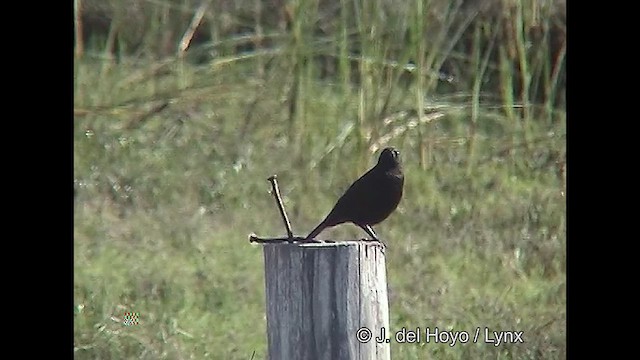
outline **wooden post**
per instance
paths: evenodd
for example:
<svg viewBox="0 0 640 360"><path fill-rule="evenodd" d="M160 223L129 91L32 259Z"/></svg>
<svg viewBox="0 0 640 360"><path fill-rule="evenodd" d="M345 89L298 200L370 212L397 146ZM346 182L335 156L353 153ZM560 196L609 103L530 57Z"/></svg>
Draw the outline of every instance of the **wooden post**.
<svg viewBox="0 0 640 360"><path fill-rule="evenodd" d="M285 243L264 245L268 343L269 360L319 359L352 360L390 360L389 342L378 343L374 338L379 337L383 326L389 338L389 318L385 261L385 256L379 244L358 241L331 243ZM371 333L371 339L365 342L358 340L365 338ZM365 326L368 330L358 331Z"/></svg>

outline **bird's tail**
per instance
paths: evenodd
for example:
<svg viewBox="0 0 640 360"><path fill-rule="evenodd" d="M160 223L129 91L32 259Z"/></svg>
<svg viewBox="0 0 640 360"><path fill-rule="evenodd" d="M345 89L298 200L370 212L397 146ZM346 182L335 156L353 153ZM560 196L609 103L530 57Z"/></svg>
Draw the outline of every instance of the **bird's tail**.
<svg viewBox="0 0 640 360"><path fill-rule="evenodd" d="M327 226L325 223L327 221L323 220L314 230L309 233L305 239L305 241L308 241L314 239L318 234L324 230Z"/></svg>

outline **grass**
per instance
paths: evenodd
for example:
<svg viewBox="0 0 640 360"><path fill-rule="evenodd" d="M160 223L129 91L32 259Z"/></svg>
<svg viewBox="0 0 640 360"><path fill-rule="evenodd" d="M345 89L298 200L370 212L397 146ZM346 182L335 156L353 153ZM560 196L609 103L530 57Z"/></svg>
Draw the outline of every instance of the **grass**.
<svg viewBox="0 0 640 360"><path fill-rule="evenodd" d="M179 57L152 58L130 53L104 57L112 48L133 49L124 34L101 45L99 35L87 43L84 56L75 62L74 170L75 174L74 305L74 353L78 359L201 359L258 359L267 358L262 249L247 242L247 234L284 235L266 177L276 173L295 234L304 235L316 225L350 183L374 163L380 148L390 143L401 150L406 172L406 194L395 214L375 229L390 245L387 258L391 329L426 327L472 333L478 328L499 331L522 331L524 344L390 344L393 359L533 359L566 357L566 255L564 165L566 135L562 77L564 52L550 52L548 36L533 37L529 31L538 22L530 2L501 1L508 24L521 26L510 35L485 18L458 18L458 5L445 2L402 2L387 19L377 16L387 10L383 2L363 2L359 9L340 1L343 12L333 17L335 34L317 35L313 20L297 20L300 13L326 21L326 8L305 0L291 10L291 27L272 37L271 52L233 53L233 37L219 31L220 55L202 63ZM151 13L143 49L153 49L159 14L172 14L170 6ZM355 226L343 225L327 231L325 236L343 239L363 236ZM428 76L446 64L456 79L451 83L433 80ZM322 75L317 60L328 54L337 60L334 73ZM415 61L418 77L387 60ZM140 325L123 326L126 312L138 312ZM388 34L371 32L385 22L392 24ZM354 44L361 46L363 58L352 55ZM438 35L423 41L419 35L426 31ZM268 17L260 29L271 35ZM415 16L414 8L430 16Z"/></svg>

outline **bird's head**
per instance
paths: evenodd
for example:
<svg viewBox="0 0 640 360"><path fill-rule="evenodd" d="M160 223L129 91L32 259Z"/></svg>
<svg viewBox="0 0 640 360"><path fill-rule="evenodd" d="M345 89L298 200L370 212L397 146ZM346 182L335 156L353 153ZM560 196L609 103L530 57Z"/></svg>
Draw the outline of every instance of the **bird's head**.
<svg viewBox="0 0 640 360"><path fill-rule="evenodd" d="M400 155L399 151L392 147L386 147L381 153L378 161L378 165L386 170L387 169L391 169L397 167L401 164Z"/></svg>

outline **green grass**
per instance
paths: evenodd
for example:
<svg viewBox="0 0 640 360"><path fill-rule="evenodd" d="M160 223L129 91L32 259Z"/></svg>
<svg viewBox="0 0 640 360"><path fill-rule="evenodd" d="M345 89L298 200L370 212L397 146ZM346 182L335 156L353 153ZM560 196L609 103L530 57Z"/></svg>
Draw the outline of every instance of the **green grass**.
<svg viewBox="0 0 640 360"><path fill-rule="evenodd" d="M295 20L270 55L245 58L225 47L221 55L201 65L171 57L161 60L122 54L115 61L95 58L106 49L88 46L86 58L75 62L74 172L76 190L74 220L74 353L78 359L252 359L267 358L262 250L246 237L253 232L265 236L285 234L266 177L276 173L294 233L304 236L319 222L350 183L375 163L380 148L388 144L401 149L406 173L405 196L395 214L375 229L388 241L387 262L391 329L426 327L474 333L477 327L498 331L522 331L525 344L403 344L391 343L392 359L549 359L566 358L566 256L564 159L566 135L562 77L563 52L553 58L546 37L535 38L521 29L509 36L484 17L467 23L448 2L404 2L384 19L385 4L379 1L332 17L334 34L316 35L313 20ZM513 17L506 19L527 29L537 24L529 2L502 1ZM428 75L446 61L452 67L457 81L449 84L431 80ZM344 225L326 231L323 236L344 239L364 236L356 226ZM316 56L328 54L337 57L336 73L320 77ZM292 12L327 19L315 3L302 1ZM390 59L424 66L417 77L389 64ZM356 42L370 61L345 60ZM123 326L124 312L140 313L140 325ZM389 22L389 33L370 32ZM439 117L429 122L417 109ZM410 10L414 7L429 15L423 19ZM420 41L424 31L438 35ZM149 29L159 26L155 18Z"/></svg>

